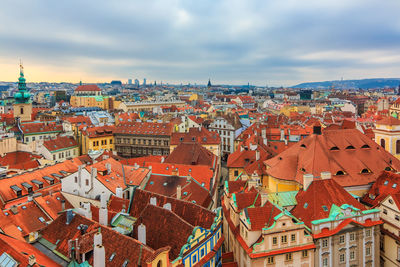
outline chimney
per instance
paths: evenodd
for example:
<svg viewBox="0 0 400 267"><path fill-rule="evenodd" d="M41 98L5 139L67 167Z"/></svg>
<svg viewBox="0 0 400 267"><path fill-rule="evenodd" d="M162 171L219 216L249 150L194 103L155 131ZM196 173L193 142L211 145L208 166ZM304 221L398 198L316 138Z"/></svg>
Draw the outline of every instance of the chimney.
<svg viewBox="0 0 400 267"><path fill-rule="evenodd" d="M36 257L34 255L30 255L28 259L28 262L29 266L34 266L36 263Z"/></svg>
<svg viewBox="0 0 400 267"><path fill-rule="evenodd" d="M319 124L318 126L316 125L314 126L313 127L313 134L320 135L321 135L322 131L321 132L321 127Z"/></svg>
<svg viewBox="0 0 400 267"><path fill-rule="evenodd" d="M280 139L281 141L285 140L285 135L284 130L282 127L280 130Z"/></svg>
<svg viewBox="0 0 400 267"><path fill-rule="evenodd" d="M260 151L258 150L256 150L256 161L260 160Z"/></svg>
<svg viewBox="0 0 400 267"><path fill-rule="evenodd" d="M146 227L142 222L138 227L138 238L139 242L140 242L146 245Z"/></svg>
<svg viewBox="0 0 400 267"><path fill-rule="evenodd" d="M136 162L134 165L134 169L136 170L140 167L139 166Z"/></svg>
<svg viewBox="0 0 400 267"><path fill-rule="evenodd" d="M181 185L178 185L177 188L177 199L181 199Z"/></svg>
<svg viewBox="0 0 400 267"><path fill-rule="evenodd" d="M266 192L262 192L260 193L261 199L261 206L265 206L264 205L268 200L268 194Z"/></svg>
<svg viewBox="0 0 400 267"><path fill-rule="evenodd" d="M81 186L81 180L82 170L84 166L85 165L79 165L78 168L78 182L80 188Z"/></svg>
<svg viewBox="0 0 400 267"><path fill-rule="evenodd" d="M97 168L93 168L92 166L91 173L91 179L93 183L93 180L97 178Z"/></svg>
<svg viewBox="0 0 400 267"><path fill-rule="evenodd" d="M164 157L161 157L161 163L164 163L165 159Z"/></svg>
<svg viewBox="0 0 400 267"><path fill-rule="evenodd" d="M121 187L117 186L116 191L116 197L123 198L123 191Z"/></svg>
<svg viewBox="0 0 400 267"><path fill-rule="evenodd" d="M105 267L105 250L103 246L101 245L97 245L95 246L94 247L94 254L93 263L93 267Z"/></svg>
<svg viewBox="0 0 400 267"><path fill-rule="evenodd" d="M107 206L107 197L105 192L102 192L100 198L100 207L102 208L106 208Z"/></svg>
<svg viewBox="0 0 400 267"><path fill-rule="evenodd" d="M33 194L31 193L29 193L27 200L29 202L33 200Z"/></svg>
<svg viewBox="0 0 400 267"><path fill-rule="evenodd" d="M241 153L244 149L244 146L242 144L240 147L240 151Z"/></svg>
<svg viewBox="0 0 400 267"><path fill-rule="evenodd" d="M111 165L108 161L105 165L107 170L107 174L111 174Z"/></svg>
<svg viewBox="0 0 400 267"><path fill-rule="evenodd" d="M101 207L99 210L99 223L102 225L107 226L108 224L108 212L107 208L105 208Z"/></svg>
<svg viewBox="0 0 400 267"><path fill-rule="evenodd" d="M264 138L266 138L266 130L264 127L261 131L262 138L266 139Z"/></svg>
<svg viewBox="0 0 400 267"><path fill-rule="evenodd" d="M257 181L255 179L251 179L251 178L247 180L248 190L249 190L254 187L254 189L257 185Z"/></svg>
<svg viewBox="0 0 400 267"><path fill-rule="evenodd" d="M303 190L306 191L309 186L312 182L314 177L313 176L312 174L304 174L303 177Z"/></svg>
<svg viewBox="0 0 400 267"><path fill-rule="evenodd" d="M18 214L18 207L15 205L13 205L10 209L10 210L14 215L17 214Z"/></svg>
<svg viewBox="0 0 400 267"><path fill-rule="evenodd" d="M331 173L327 171L325 172L321 172L321 179L325 180L326 179L331 179Z"/></svg>
<svg viewBox="0 0 400 267"><path fill-rule="evenodd" d="M65 209L65 201L63 198L61 201L61 211L64 211Z"/></svg>
<svg viewBox="0 0 400 267"><path fill-rule="evenodd" d="M94 236L94 246L101 245L102 245L102 238L101 229L99 226L98 231Z"/></svg>
<svg viewBox="0 0 400 267"><path fill-rule="evenodd" d="M150 200L150 204L156 206L157 206L157 201L156 197L151 197Z"/></svg>

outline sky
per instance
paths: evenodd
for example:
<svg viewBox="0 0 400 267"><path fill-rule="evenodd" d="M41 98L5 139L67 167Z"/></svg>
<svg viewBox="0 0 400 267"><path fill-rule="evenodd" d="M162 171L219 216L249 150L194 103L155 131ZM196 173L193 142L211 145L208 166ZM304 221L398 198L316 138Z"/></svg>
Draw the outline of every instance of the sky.
<svg viewBox="0 0 400 267"><path fill-rule="evenodd" d="M348 79L400 77L400 0L394 0L248 0L146 0L142 1L132 0L74 0L62 1L28 0L24 1L2 0L0 4L0 81L16 81L19 74L19 60L23 61L27 82L47 81L52 82L109 82L113 80L146 79L150 82L206 84L210 77L212 84L251 84L263 86L289 86L303 82Z"/></svg>

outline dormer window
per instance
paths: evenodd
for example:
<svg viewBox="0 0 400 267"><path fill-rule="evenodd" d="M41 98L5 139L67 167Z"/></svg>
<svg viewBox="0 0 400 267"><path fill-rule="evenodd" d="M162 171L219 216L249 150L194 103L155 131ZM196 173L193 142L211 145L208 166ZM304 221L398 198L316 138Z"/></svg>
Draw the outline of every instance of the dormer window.
<svg viewBox="0 0 400 267"><path fill-rule="evenodd" d="M385 171L392 171L392 168L388 166L388 167L385 168Z"/></svg>
<svg viewBox="0 0 400 267"><path fill-rule="evenodd" d="M347 149L355 149L355 147L351 145L350 145L345 148Z"/></svg>
<svg viewBox="0 0 400 267"><path fill-rule="evenodd" d="M329 149L332 151L336 151L340 149L336 146L333 147Z"/></svg>
<svg viewBox="0 0 400 267"><path fill-rule="evenodd" d="M344 171L340 170L338 171L337 171L335 175L340 176L340 175L344 175L345 174Z"/></svg>
<svg viewBox="0 0 400 267"><path fill-rule="evenodd" d="M369 170L369 169L365 168L361 170L361 174L368 174L372 172Z"/></svg>
<svg viewBox="0 0 400 267"><path fill-rule="evenodd" d="M386 180L384 183L385 186L388 185L388 181Z"/></svg>
<svg viewBox="0 0 400 267"><path fill-rule="evenodd" d="M370 148L370 146L366 144L361 147L362 148Z"/></svg>
<svg viewBox="0 0 400 267"><path fill-rule="evenodd" d="M307 147L303 144L302 144L299 146L305 148Z"/></svg>

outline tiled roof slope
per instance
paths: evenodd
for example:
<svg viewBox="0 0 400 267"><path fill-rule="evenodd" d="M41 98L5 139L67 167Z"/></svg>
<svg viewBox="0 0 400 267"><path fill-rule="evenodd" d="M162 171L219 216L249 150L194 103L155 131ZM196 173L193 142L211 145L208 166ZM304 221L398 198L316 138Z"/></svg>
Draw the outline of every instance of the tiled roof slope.
<svg viewBox="0 0 400 267"><path fill-rule="evenodd" d="M378 205L390 194L395 194L400 192L400 174L392 173L394 172L383 171L369 190L362 198L362 202L370 206L374 207Z"/></svg>
<svg viewBox="0 0 400 267"><path fill-rule="evenodd" d="M331 206L334 204L339 207L344 204L347 204L361 210L365 210L365 207L353 197L341 186L333 179L319 179L313 181L309 186L306 191L302 190L299 191L296 197L297 204L291 213L302 221L309 227L311 227L311 221L317 220L329 217Z"/></svg>
<svg viewBox="0 0 400 267"><path fill-rule="evenodd" d="M400 161L362 133L355 129L336 130L324 131L322 135L314 134L299 142L271 159L264 162L267 166L266 173L278 179L295 181L302 184L303 175L309 173L317 177L323 172L331 172L334 180L344 187L352 186L365 185L375 181L382 171L388 168L400 170Z"/></svg>
<svg viewBox="0 0 400 267"><path fill-rule="evenodd" d="M170 136L173 130L173 125L169 123L163 123L143 122L121 122L116 129L115 133L121 134L144 135L166 136Z"/></svg>
<svg viewBox="0 0 400 267"><path fill-rule="evenodd" d="M75 92L84 91L101 91L101 90L97 85L93 84L90 84L86 85L82 85L78 86L75 90Z"/></svg>
<svg viewBox="0 0 400 267"><path fill-rule="evenodd" d="M75 140L74 138L66 136L58 136L57 138L49 140L44 141L43 145L50 151L63 150L61 149L73 148L78 146L78 144Z"/></svg>
<svg viewBox="0 0 400 267"><path fill-rule="evenodd" d="M172 134L171 137L171 145L177 145L183 142L185 143L192 142L196 142L202 145L218 145L222 142L221 141L220 137L217 132L212 132L203 127L199 127L201 128L190 128L188 133L181 133L177 132Z"/></svg>
<svg viewBox="0 0 400 267"><path fill-rule="evenodd" d="M181 143L175 148L165 160L165 163L185 164L188 165L205 165L213 167L216 157L214 154L199 144L195 143Z"/></svg>

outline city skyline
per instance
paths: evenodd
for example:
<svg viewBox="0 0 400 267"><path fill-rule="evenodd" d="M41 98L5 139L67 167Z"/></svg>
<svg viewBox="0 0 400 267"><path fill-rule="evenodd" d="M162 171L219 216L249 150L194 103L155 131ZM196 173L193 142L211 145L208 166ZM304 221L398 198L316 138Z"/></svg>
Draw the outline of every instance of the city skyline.
<svg viewBox="0 0 400 267"><path fill-rule="evenodd" d="M74 1L66 3L55 3L44 1L29 3L6 1L0 13L4 22L0 30L0 80L14 82L18 74L17 64L21 58L27 69L27 79L31 82L49 81L54 82L108 82L115 80L142 79L146 77L149 82L206 84L209 77L214 84L251 84L263 86L290 86L303 82L348 79L377 78L397 78L400 70L397 44L400 39L400 24L395 20L400 3L396 1L381 2L377 1L312 1L276 3L229 1L213 2L209 1L195 2L163 1L116 4L96 0L96 5Z"/></svg>

